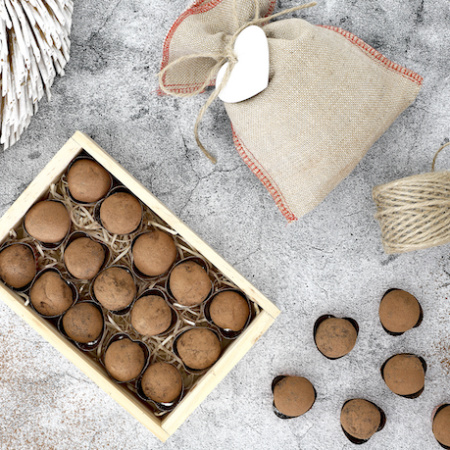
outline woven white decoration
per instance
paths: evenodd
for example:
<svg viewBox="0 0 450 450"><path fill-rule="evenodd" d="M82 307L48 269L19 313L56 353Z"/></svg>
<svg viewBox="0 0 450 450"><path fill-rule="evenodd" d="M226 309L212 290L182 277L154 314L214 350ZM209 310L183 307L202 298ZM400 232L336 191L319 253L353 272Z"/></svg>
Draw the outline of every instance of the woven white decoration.
<svg viewBox="0 0 450 450"><path fill-rule="evenodd" d="M71 25L73 6L73 0L0 0L0 89L1 93L0 116L0 143L4 145L5 149L14 144L20 137L29 124L32 116L38 110L38 102L45 92L50 100L50 89L57 74L64 75L64 68L68 61L70 45L69 36Z"/></svg>

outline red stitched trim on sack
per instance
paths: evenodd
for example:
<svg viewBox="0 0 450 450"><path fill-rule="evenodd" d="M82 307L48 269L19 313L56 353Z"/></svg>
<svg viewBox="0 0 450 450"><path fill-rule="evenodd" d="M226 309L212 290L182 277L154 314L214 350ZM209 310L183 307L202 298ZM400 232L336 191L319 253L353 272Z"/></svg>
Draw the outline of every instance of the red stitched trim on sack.
<svg viewBox="0 0 450 450"><path fill-rule="evenodd" d="M393 62L359 38L351 33L338 27L322 25L319 25L320 27L325 28L338 33L354 44L358 46L374 59L380 62L390 69L396 71L400 73L405 77L421 86L424 78L413 71Z"/></svg>
<svg viewBox="0 0 450 450"><path fill-rule="evenodd" d="M284 197L272 179L271 181L269 176L259 162L254 156L244 145L235 132L235 131L232 125L233 139L236 149L243 160L250 169L258 178L262 182L273 198L277 206L283 215L289 222L296 221L297 217L291 212L287 205Z"/></svg>

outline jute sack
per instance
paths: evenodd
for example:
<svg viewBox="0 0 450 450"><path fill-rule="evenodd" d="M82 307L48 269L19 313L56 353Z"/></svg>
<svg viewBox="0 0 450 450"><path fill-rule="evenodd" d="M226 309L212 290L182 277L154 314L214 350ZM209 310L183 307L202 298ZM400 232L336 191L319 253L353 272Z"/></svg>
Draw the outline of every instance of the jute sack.
<svg viewBox="0 0 450 450"><path fill-rule="evenodd" d="M182 97L196 95L212 84L221 65L233 59L233 46L237 31L249 24L256 24L262 27L269 41L270 74L268 87L256 96L242 102L225 104L232 126L235 146L242 158L270 192L283 215L292 222L314 208L351 172L368 150L393 122L415 99L421 87L422 78L412 71L390 61L354 35L339 28L312 25L301 19L287 19L274 22L253 20L272 14L276 0L198 0L178 18L170 30L164 44L160 87L163 92Z"/></svg>

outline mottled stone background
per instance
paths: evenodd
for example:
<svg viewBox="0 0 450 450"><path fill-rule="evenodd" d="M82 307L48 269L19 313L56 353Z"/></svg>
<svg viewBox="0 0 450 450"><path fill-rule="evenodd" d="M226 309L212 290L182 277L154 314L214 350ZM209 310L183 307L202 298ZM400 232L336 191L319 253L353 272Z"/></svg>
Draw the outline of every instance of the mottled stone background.
<svg viewBox="0 0 450 450"><path fill-rule="evenodd" d="M0 215L5 211L77 128L90 135L265 294L284 312L276 323L164 446L160 442L5 306L0 304L0 449L198 449L353 449L340 429L339 414L343 401L358 395L374 401L387 413L387 426L365 445L364 449L440 449L431 432L430 418L433 407L450 399L450 269L449 246L389 258L383 253L371 195L373 185L428 170L435 150L450 137L450 8L448 0L324 0L315 8L301 14L313 23L340 26L349 30L392 59L422 74L426 82L417 100L381 138L355 170L315 211L288 227L268 193L240 159L232 144L230 128L223 106L217 101L207 114L202 127L203 140L220 161L214 167L197 150L191 129L204 97L186 99L161 98L154 94L163 38L172 23L188 4L188 0L77 0L75 5L71 57L65 77L55 80L51 102L44 101L20 142L0 155ZM405 351L422 355L428 363L425 393L415 401L394 396L381 381L379 366L392 354ZM290 421L277 420L271 409L271 379L278 374L307 375L318 391L317 403L306 416ZM361 327L358 344L348 357L332 362L325 359L314 347L312 332L315 319L326 312L355 318ZM384 291L397 286L414 293L422 304L425 316L422 326L396 338L386 335L377 318L378 303ZM277 8L292 7L297 1L281 0ZM448 153L439 160L439 167L450 167Z"/></svg>

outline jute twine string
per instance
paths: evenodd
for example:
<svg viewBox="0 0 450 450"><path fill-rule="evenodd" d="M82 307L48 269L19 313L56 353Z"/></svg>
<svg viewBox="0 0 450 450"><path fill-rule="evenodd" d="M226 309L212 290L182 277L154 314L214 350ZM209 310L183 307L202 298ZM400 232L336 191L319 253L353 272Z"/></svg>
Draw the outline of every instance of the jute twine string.
<svg viewBox="0 0 450 450"><path fill-rule="evenodd" d="M317 3L313 1L309 3L293 7L265 17L260 17L260 9L258 0L254 0L255 10L255 14L253 19L240 26L237 14L237 0L233 1L233 11L235 20L238 27L236 31L230 38L227 44L221 52L206 53L202 53L182 56L173 61L158 73L160 89L166 94L182 98L191 97L195 96L204 91L207 86L215 79L220 68L227 62L229 63L221 82L212 93L206 102L200 110L194 126L194 135L198 146L206 157L214 164L218 161L211 155L204 147L199 137L199 126L207 110L218 96L229 80L233 69L238 61L234 50L234 46L236 39L241 32L246 28L253 25L261 25L281 16L297 11L315 6ZM173 91L167 88L164 83L164 77L168 70L181 63L189 60L199 58L213 58L217 63L210 69L205 80L202 85L188 93L182 93Z"/></svg>
<svg viewBox="0 0 450 450"><path fill-rule="evenodd" d="M387 254L402 253L442 245L450 243L450 171L441 171L435 172L435 166L437 157L444 148L450 145L450 142L441 147L435 154L432 164L432 172L423 174L415 175L378 186L373 189L373 198L377 206L377 212L375 216L381 226L383 246Z"/></svg>

